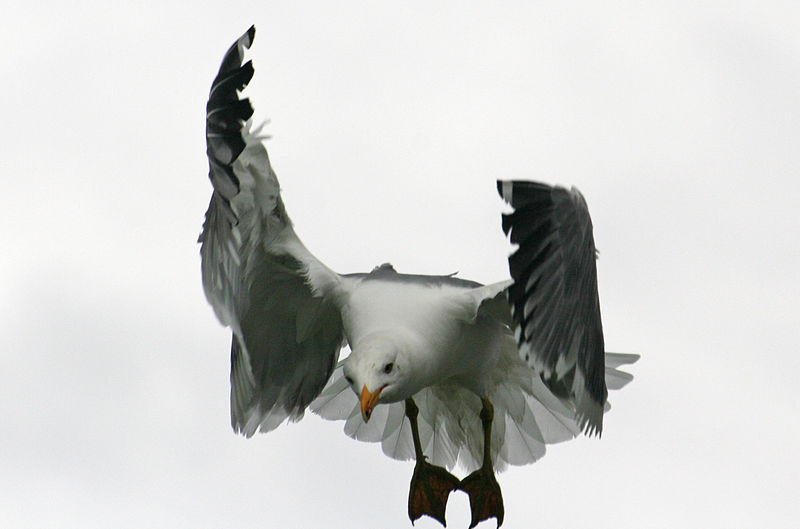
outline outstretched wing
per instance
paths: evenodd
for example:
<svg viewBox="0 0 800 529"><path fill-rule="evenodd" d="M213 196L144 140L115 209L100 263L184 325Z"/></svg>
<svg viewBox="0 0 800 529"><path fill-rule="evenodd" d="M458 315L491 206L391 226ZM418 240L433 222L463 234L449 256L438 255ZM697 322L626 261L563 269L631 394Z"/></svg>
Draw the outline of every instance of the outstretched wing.
<svg viewBox="0 0 800 529"><path fill-rule="evenodd" d="M513 213L503 215L502 229L518 247L509 258L509 269L515 284L507 290L515 324L515 333L521 357L538 372L551 390L558 396L574 402L579 426L589 435L601 433L603 411L607 396L604 361L604 343L597 286L596 255L590 216L584 199L578 190L522 181L498 181L498 190L502 198L514 208Z"/></svg>
<svg viewBox="0 0 800 529"><path fill-rule="evenodd" d="M341 278L309 253L296 235L281 198L279 185L257 130L251 132L249 119L254 112L248 99L239 99L239 93L251 80L254 70L250 61L242 65L244 50L250 47L256 30L252 26L226 53L211 89L207 106L207 151L213 192L200 238L203 282L206 295L220 321L233 330L231 353L231 412L233 429L250 437L256 430L269 431L288 418L299 419L307 406L323 389L335 366L343 339L341 316L330 295Z"/></svg>

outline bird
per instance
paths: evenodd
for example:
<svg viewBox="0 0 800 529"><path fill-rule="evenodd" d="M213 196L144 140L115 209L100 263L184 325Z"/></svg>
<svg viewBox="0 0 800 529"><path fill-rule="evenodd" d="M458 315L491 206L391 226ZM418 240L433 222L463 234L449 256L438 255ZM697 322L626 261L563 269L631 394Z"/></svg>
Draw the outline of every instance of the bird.
<svg viewBox="0 0 800 529"><path fill-rule="evenodd" d="M252 25L226 52L210 90L206 111L207 158L213 191L199 238L203 289L219 321L231 329L231 425L235 431L249 437L301 419L308 408L326 419L345 420L345 433L359 440L378 442L389 457L416 460L408 496L408 516L412 523L425 514L446 526L445 509L450 492L460 489L470 496L471 526L493 517L500 527L506 510L495 474L507 466L531 463L544 455L545 445L573 438L581 433L600 436L609 388L617 390L634 378L617 367L637 361L638 355L605 352L598 294L593 229L586 202L579 190L522 180L496 181L498 194L514 209L501 215L501 229L516 248L509 257L509 277L487 285L450 275L401 274L386 262L365 273L335 273L307 249L294 230L259 127L252 127L253 105L240 95L255 73L252 61L243 61L256 35ZM462 480L450 473L457 466L474 470ZM349 347L349 354L340 361L340 353Z"/></svg>

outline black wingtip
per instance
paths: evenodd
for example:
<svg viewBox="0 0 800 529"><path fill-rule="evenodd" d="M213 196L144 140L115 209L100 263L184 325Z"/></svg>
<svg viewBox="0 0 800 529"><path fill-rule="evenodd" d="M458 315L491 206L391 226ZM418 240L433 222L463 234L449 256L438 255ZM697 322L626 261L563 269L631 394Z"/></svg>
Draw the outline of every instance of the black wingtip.
<svg viewBox="0 0 800 529"><path fill-rule="evenodd" d="M242 63L244 55L244 50L250 48L253 42L255 35L255 26L253 25L230 46L226 52L219 70L218 79L225 73L240 67Z"/></svg>
<svg viewBox="0 0 800 529"><path fill-rule="evenodd" d="M246 146L242 133L243 124L253 115L253 109L248 99L240 99L240 92L248 85L254 74L254 69L251 61L242 64L245 50L250 48L255 36L255 26L253 25L227 49L211 88L206 108L206 128L207 148L210 170L209 176L216 191L224 201L229 200L239 192L239 181L231 166Z"/></svg>

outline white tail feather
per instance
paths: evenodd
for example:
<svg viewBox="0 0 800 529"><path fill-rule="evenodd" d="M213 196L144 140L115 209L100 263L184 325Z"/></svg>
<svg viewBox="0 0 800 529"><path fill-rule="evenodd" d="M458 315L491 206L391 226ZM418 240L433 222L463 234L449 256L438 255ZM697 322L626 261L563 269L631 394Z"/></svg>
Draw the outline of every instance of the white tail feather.
<svg viewBox="0 0 800 529"><path fill-rule="evenodd" d="M575 418L575 408L554 396L528 366L512 355L503 355L495 381L488 397L495 411L492 433L492 457L496 471L502 470L508 465L523 465L536 461L546 453L546 445L574 438L582 431ZM424 388L413 397L420 411L418 421L423 452L431 463L452 469L457 465L469 470L479 467L482 460L482 429L479 417L481 402L475 394L453 383ZM380 442L384 453L393 459L406 460L414 458L413 441L403 402L378 405L367 424L363 422L358 399L344 379L340 362L326 388L310 406L313 411L328 420L344 420L346 434L360 441ZM633 376L607 366L607 382L610 389L616 389L619 380L629 380ZM617 366L635 361L637 355L615 355L609 352L609 366Z"/></svg>

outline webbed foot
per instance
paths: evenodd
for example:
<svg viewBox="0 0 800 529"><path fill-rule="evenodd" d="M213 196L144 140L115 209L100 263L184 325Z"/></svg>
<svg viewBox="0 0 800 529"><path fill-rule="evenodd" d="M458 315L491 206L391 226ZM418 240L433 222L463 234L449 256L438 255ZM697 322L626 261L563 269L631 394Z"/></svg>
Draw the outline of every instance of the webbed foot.
<svg viewBox="0 0 800 529"><path fill-rule="evenodd" d="M478 523L492 517L496 517L498 529L502 524L504 516L504 508L501 490L491 467L484 466L472 473L461 481L459 488L466 492L469 496L472 519L470 529L474 528Z"/></svg>
<svg viewBox="0 0 800 529"><path fill-rule="evenodd" d="M422 459L417 461L411 481L408 504L408 514L412 524L423 515L427 515L435 519L446 527L445 513L448 497L451 491L459 487L459 480L444 468L433 465Z"/></svg>

